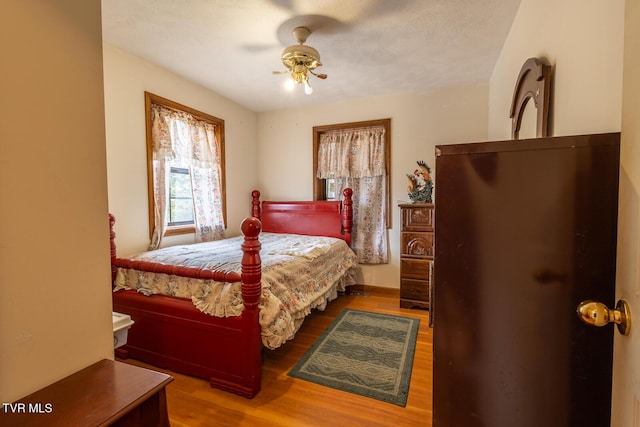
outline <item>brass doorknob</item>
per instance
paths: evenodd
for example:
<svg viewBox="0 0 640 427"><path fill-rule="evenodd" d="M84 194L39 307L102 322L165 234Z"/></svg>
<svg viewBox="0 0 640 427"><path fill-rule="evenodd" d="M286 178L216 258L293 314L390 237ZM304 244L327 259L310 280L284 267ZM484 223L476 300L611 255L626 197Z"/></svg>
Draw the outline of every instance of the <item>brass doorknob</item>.
<svg viewBox="0 0 640 427"><path fill-rule="evenodd" d="M610 323L616 323L619 331L622 335L629 335L631 326L631 318L628 303L623 300L619 300L614 310L609 309L606 305L600 302L587 300L580 303L576 310L579 317L584 323L594 326L604 326Z"/></svg>

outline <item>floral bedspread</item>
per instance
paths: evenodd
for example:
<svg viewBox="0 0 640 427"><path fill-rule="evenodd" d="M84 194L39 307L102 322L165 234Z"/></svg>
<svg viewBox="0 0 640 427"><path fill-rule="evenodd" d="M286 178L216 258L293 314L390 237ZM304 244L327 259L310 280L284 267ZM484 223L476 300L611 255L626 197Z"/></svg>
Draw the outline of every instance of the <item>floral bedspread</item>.
<svg viewBox="0 0 640 427"><path fill-rule="evenodd" d="M347 285L354 284L357 265L357 257L344 241L335 238L269 233L262 232L260 236L262 267L262 295L260 305L260 320L263 344L268 348L275 349L294 336L305 318L313 308L324 310L328 301L335 299L338 291L344 290ZM114 292L124 289L136 290L146 295L161 294L191 299L196 307L203 312L214 316L225 317L241 315L243 304L240 283L222 283L209 280L201 280L120 268L116 275ZM241 266L243 235L218 241L174 246L134 255L128 258L193 267L240 272Z"/></svg>

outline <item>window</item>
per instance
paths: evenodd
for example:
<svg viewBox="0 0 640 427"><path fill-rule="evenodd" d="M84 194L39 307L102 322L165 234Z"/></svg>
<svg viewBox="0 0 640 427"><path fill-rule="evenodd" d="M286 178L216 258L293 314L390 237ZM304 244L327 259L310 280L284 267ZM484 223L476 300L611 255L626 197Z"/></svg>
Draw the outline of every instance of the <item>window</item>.
<svg viewBox="0 0 640 427"><path fill-rule="evenodd" d="M339 199L336 188L337 183L335 178L327 178L323 180L324 182L324 200L339 200Z"/></svg>
<svg viewBox="0 0 640 427"><path fill-rule="evenodd" d="M164 236L179 234L195 233L197 241L213 240L223 236L226 223L224 158L224 121L215 117L150 93L145 92L146 125L147 129L147 160L149 203L149 219L151 242L150 249L158 248Z"/></svg>
<svg viewBox="0 0 640 427"><path fill-rule="evenodd" d="M170 171L169 210L169 219L168 223L169 227L191 225L195 224L194 219L192 189L189 168L171 167Z"/></svg>
<svg viewBox="0 0 640 427"><path fill-rule="evenodd" d="M354 191L353 201L354 223L352 234L352 244L360 263L369 264L388 263L387 232L390 222L389 178L390 158L390 118L372 121L313 127L313 144L314 200L340 200L343 189L349 187Z"/></svg>

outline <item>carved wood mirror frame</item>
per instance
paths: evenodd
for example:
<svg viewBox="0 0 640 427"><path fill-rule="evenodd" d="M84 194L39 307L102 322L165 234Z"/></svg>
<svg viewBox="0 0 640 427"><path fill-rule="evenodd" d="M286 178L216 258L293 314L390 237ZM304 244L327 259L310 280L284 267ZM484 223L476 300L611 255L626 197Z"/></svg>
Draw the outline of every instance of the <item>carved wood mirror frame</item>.
<svg viewBox="0 0 640 427"><path fill-rule="evenodd" d="M515 86L512 103L510 111L510 116L512 124L511 139L518 139L522 123L522 119L526 108L531 106L529 101L533 100L533 106L537 109L536 130L536 138L545 137L549 136L548 126L550 98L550 90L551 68L543 58L529 58L525 62L521 69Z"/></svg>

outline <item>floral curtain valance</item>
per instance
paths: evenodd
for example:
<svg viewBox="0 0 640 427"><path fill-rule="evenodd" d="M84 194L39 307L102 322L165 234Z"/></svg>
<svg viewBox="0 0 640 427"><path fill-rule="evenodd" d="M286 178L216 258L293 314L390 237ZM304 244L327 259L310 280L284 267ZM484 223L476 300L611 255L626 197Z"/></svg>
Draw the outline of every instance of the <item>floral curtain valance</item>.
<svg viewBox="0 0 640 427"><path fill-rule="evenodd" d="M152 138L154 159L176 160L180 163L196 164L202 167L210 167L220 162L215 133L215 125L195 118L190 114L169 109L152 103L151 109L152 119Z"/></svg>
<svg viewBox="0 0 640 427"><path fill-rule="evenodd" d="M359 178L385 175L385 127L373 127L348 130L343 130L321 133L318 150L318 160L317 177L321 179L336 178Z"/></svg>

